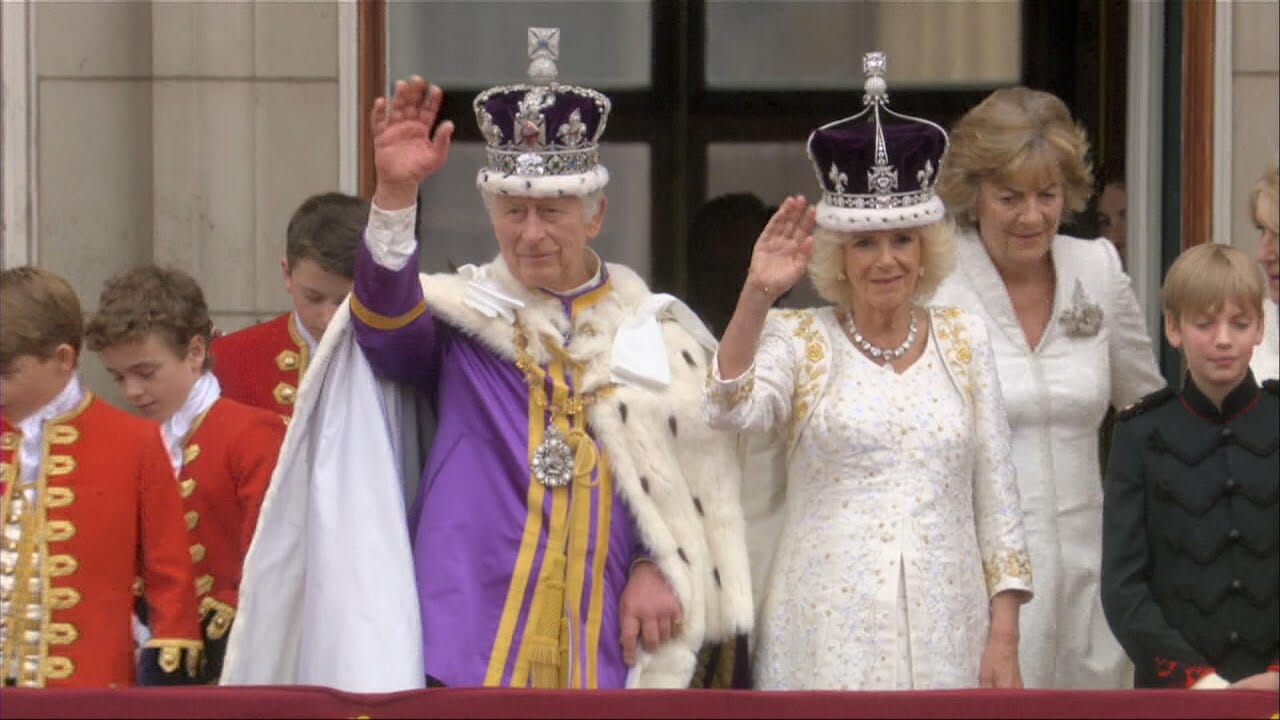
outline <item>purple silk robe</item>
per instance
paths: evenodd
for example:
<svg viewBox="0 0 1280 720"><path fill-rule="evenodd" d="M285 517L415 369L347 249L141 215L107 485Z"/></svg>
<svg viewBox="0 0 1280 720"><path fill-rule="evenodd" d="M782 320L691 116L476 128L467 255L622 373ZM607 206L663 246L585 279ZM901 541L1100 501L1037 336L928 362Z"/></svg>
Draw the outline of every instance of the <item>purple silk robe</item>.
<svg viewBox="0 0 1280 720"><path fill-rule="evenodd" d="M569 638L569 687L623 688L627 674L619 641L618 602L638 548L634 521L602 462L591 472L590 485L576 483L557 492L542 488L530 473L530 433L550 422L550 414L530 408L530 390L522 373L511 360L498 356L463 330L425 311L404 323L423 302L416 252L402 271L391 271L377 264L362 243L356 265L354 294L376 321L371 325L352 313L358 343L378 376L416 387L428 397L439 421L410 521L422 625L425 672L448 686L529 685L532 625L540 625L533 616L544 593L555 598L543 569L554 519L559 516L567 552L563 606L552 622L562 623ZM571 296L559 297L568 317L610 292L606 270L597 283ZM572 372L563 371L562 380L574 393ZM543 389L552 397L551 381Z"/></svg>

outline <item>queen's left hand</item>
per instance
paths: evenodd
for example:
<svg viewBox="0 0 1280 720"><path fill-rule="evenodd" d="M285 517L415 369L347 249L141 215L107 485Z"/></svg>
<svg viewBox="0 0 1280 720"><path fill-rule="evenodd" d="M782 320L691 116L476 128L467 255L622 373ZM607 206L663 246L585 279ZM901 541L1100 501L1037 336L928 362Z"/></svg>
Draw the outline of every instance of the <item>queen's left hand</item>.
<svg viewBox="0 0 1280 720"><path fill-rule="evenodd" d="M1023 688L1018 659L1018 637L994 632L989 637L981 659L979 673L979 686L983 688Z"/></svg>

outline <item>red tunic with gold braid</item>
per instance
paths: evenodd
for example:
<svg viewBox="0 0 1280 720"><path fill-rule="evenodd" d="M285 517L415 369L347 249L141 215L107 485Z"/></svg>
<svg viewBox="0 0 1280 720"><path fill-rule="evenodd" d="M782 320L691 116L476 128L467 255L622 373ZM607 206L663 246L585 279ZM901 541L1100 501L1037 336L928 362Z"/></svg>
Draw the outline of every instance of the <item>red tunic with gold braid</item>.
<svg viewBox="0 0 1280 720"><path fill-rule="evenodd" d="M20 479L21 432L6 422L0 429L2 492L0 519L7 527L17 524L21 532L4 534L5 550L16 550L16 561L1 568L15 580L4 604L3 675L22 687L95 687L132 685L136 677L132 623L134 577L144 578L153 638L146 647L159 649L159 663L168 672L177 672L180 658L196 661L202 645L192 584L195 576L187 549L190 540L182 518L182 503L157 425L128 414L87 393L78 408L45 424L43 459L35 483L23 486Z"/></svg>
<svg viewBox="0 0 1280 720"><path fill-rule="evenodd" d="M214 339L210 348L215 360L213 371L221 386L222 396L245 404L273 411L285 417L291 417L297 390L309 359L309 346L296 325L295 313L289 312L274 319Z"/></svg>
<svg viewBox="0 0 1280 720"><path fill-rule="evenodd" d="M272 474L285 432L285 422L279 415L224 398L218 399L196 422L183 443L183 460L178 487L183 501L186 525L192 532L190 556L195 568L195 585L207 641L222 641L234 617L243 560L253 536L261 504Z"/></svg>

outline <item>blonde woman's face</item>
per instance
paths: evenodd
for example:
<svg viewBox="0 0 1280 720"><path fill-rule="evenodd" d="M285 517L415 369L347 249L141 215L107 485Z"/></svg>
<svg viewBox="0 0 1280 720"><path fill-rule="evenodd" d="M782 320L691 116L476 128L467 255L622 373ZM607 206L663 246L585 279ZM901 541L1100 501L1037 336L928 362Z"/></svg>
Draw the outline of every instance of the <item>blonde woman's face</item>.
<svg viewBox="0 0 1280 720"><path fill-rule="evenodd" d="M984 180L980 182L976 206L981 240L997 268L1014 269L1043 262L1048 255L1053 238L1057 232L1065 206L1064 191L1061 182L1055 180L1048 182L1024 182L1017 177L1006 181Z"/></svg>
<svg viewBox="0 0 1280 720"><path fill-rule="evenodd" d="M843 245L843 269L849 283L854 307L867 307L882 311L891 311L910 303L919 279L923 252L923 241L917 229L898 230L851 234Z"/></svg>
<svg viewBox="0 0 1280 720"><path fill-rule="evenodd" d="M1274 198L1269 198L1264 194L1260 194L1254 208L1254 220L1259 232L1257 259L1267 277L1271 300L1280 302L1280 253L1280 242L1277 232L1279 222L1277 205Z"/></svg>

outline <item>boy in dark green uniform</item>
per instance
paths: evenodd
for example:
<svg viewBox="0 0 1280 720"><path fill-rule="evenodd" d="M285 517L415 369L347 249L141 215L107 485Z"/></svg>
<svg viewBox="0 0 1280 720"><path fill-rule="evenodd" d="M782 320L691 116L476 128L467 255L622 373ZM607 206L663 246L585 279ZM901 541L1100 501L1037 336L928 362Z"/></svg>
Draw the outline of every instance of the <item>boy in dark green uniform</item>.
<svg viewBox="0 0 1280 720"><path fill-rule="evenodd" d="M1248 368L1253 351L1262 338L1262 280L1254 263L1239 250L1213 244L1189 248L1169 269L1162 292L1166 337L1184 353L1188 376L1180 393L1166 387L1119 413L1105 482L1102 583L1102 602L1109 625L1133 662L1136 687L1239 687L1277 690L1277 659L1280 652L1280 555L1280 511L1277 507L1280 483L1280 400L1275 379L1259 387Z"/></svg>

